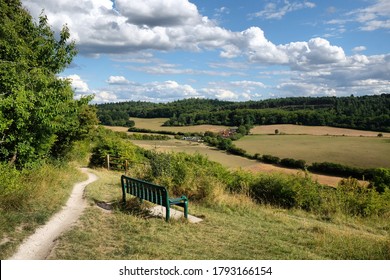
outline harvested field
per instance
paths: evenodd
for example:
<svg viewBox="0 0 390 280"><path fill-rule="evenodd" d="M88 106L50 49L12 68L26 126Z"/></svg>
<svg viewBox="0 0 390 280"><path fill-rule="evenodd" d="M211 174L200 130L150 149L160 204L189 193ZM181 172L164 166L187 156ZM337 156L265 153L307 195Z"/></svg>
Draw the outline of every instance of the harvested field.
<svg viewBox="0 0 390 280"><path fill-rule="evenodd" d="M224 166L232 170L237 169L241 169L253 172L279 173L290 174L299 174L304 175L302 171L294 169L285 168L263 163L227 153L208 146L204 144L178 140L160 141L150 141L134 140L133 143L143 148L163 152L185 152L191 154L198 153L206 156L211 160L220 163ZM338 182L344 178L340 177L312 174L313 179L324 185L337 186Z"/></svg>
<svg viewBox="0 0 390 280"><path fill-rule="evenodd" d="M390 141L388 138L372 137L321 136L309 135L249 135L235 142L236 145L251 154L268 154L282 158L304 159L307 163L320 162L332 162L356 167L369 168L383 167L390 168Z"/></svg>
<svg viewBox="0 0 390 280"><path fill-rule="evenodd" d="M308 126L296 125L282 124L280 125L270 125L256 126L251 130L251 134L275 134L275 130L278 130L281 134L304 135L315 135L322 136L320 135L339 136L354 136L358 137L362 136L367 137L377 137L380 132L368 131L349 129L343 128L339 128L324 126ZM390 133L382 133L384 137L390 137Z"/></svg>
<svg viewBox="0 0 390 280"><path fill-rule="evenodd" d="M131 118L135 123L135 127L140 128L148 129L157 131L160 130L176 132L184 132L182 133L190 132L194 132L203 133L207 131L218 132L224 130L230 127L225 126L209 125L184 126L178 127L174 127L162 126L164 122L168 120L167 118L154 118L150 119L140 118Z"/></svg>

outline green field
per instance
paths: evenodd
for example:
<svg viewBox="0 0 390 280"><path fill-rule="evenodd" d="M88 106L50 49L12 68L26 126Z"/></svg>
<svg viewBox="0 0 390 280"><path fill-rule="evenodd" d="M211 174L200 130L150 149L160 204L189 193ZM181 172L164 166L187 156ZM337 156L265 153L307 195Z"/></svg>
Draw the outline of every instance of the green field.
<svg viewBox="0 0 390 280"><path fill-rule="evenodd" d="M209 159L220 163L226 167L231 168L243 168L251 166L258 163L256 161L252 160L242 157L234 155L228 154L225 152L209 146L205 144L173 139L167 141L139 140L130 140L135 144L140 147L150 150L153 150L161 152L184 152L189 154L193 154L198 153L204 155Z"/></svg>
<svg viewBox="0 0 390 280"><path fill-rule="evenodd" d="M271 125L267 126L255 126L251 131L252 135L247 136L235 142L235 145L245 150L251 154L268 154L284 158L303 159L309 164L315 162L330 162L365 168L380 167L390 168L390 134L384 132L382 137L377 137L377 132L327 127L316 127L296 125ZM228 167L246 167L253 165L253 161L234 156L201 145L182 141L172 140L170 141L133 141L138 145L150 149L156 149L162 151L176 151L191 153L198 152L208 156L210 160L217 161ZM168 119L160 118L153 119L131 118L135 123L136 127L154 130L165 130L177 132L199 132L212 131L217 132L228 128L224 126L207 125L178 127L166 127L160 126ZM277 135L273 134L277 128L281 134ZM113 131L121 129L113 127Z"/></svg>
<svg viewBox="0 0 390 280"><path fill-rule="evenodd" d="M268 154L282 158L304 159L307 163L318 162L331 162L343 164L356 167L370 168L375 167L390 167L390 140L385 138L375 137L357 137L335 136L294 135L249 135L235 142L236 145L251 154Z"/></svg>
<svg viewBox="0 0 390 280"><path fill-rule="evenodd" d="M185 133L190 132L198 132L200 133L208 131L218 132L224 130L228 128L227 126L207 125L185 126L176 127L162 126L164 122L168 120L168 118L153 118L149 119L143 118L129 118L135 122L135 127L140 128L153 130L158 131L160 130L176 132L181 132Z"/></svg>

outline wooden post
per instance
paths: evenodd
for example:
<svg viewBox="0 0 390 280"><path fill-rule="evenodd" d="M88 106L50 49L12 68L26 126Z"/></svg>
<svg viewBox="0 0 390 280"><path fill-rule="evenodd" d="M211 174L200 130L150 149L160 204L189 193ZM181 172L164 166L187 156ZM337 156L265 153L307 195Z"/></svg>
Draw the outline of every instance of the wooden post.
<svg viewBox="0 0 390 280"><path fill-rule="evenodd" d="M127 175L128 167L128 160L125 160L125 175Z"/></svg>
<svg viewBox="0 0 390 280"><path fill-rule="evenodd" d="M107 154L107 159L106 157L107 165L107 169L110 170L110 156L111 155Z"/></svg>

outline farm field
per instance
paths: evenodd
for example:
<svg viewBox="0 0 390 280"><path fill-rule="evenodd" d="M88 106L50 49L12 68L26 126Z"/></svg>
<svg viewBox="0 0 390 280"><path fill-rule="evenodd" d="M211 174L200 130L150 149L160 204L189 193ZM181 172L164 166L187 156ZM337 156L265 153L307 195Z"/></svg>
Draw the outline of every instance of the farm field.
<svg viewBox="0 0 390 280"><path fill-rule="evenodd" d="M282 158L304 159L307 163L318 162L332 162L357 167L367 168L382 167L390 168L390 140L386 138L374 137L358 137L336 136L297 135L296 135L249 135L235 142L236 145L251 154L268 154Z"/></svg>
<svg viewBox="0 0 390 280"><path fill-rule="evenodd" d="M275 173L294 174L298 174L302 172L294 169L285 168L269 164L261 163L257 161L234 155L219 150L201 143L194 143L186 141L172 139L168 141L157 141L131 140L134 144L145 149L154 150L160 152L183 152L191 154L198 153L205 156L211 160L217 162L230 169L241 169L256 173L257 172ZM313 179L324 185L335 186L343 179L341 177L316 174L312 174Z"/></svg>
<svg viewBox="0 0 390 280"><path fill-rule="evenodd" d="M382 133L383 137L390 137L390 133L385 133L381 132L358 130L332 127L324 126L305 126L301 125L281 124L271 125L256 126L251 129L251 134L275 134L276 128L281 134L304 135L313 135L344 136L354 136L358 137L362 136L369 137L377 137L378 133Z"/></svg>
<svg viewBox="0 0 390 280"><path fill-rule="evenodd" d="M176 127L162 126L163 123L169 119L165 118L154 118L150 119L140 118L129 118L135 122L135 127L153 130L160 130L176 132L184 132L182 133L191 132L197 132L199 133L208 131L217 132L224 130L228 128L227 126L210 125L206 125L186 126Z"/></svg>
<svg viewBox="0 0 390 280"><path fill-rule="evenodd" d="M202 155L207 156L210 160L218 162L225 166L229 168L245 168L253 165L257 163L256 161L252 160L242 157L234 155L230 155L224 152L212 147L207 146L206 144L201 143L197 143L186 141L173 139L168 141L138 140L130 140L136 145L143 148L160 152L184 152L189 154L193 154L198 153Z"/></svg>

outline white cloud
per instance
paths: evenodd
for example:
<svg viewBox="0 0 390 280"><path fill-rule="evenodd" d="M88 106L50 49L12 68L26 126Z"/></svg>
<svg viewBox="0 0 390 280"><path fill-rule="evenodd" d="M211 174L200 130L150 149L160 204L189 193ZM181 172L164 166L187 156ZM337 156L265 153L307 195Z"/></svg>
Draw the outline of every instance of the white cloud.
<svg viewBox="0 0 390 280"><path fill-rule="evenodd" d="M247 54L250 60L254 62L259 62L273 64L283 64L288 62L288 56L276 46L271 42L266 39L263 30L257 27L251 27L241 33L244 38L246 45L247 43L246 50Z"/></svg>
<svg viewBox="0 0 390 280"><path fill-rule="evenodd" d="M233 91L222 88L204 88L200 91L204 93L206 97L210 98L211 97L217 98L221 100L237 100L239 99L239 95L238 94L233 92Z"/></svg>
<svg viewBox="0 0 390 280"><path fill-rule="evenodd" d="M353 10L343 15L345 17L342 19L334 19L327 22L329 24L343 25L349 22L356 22L360 24L360 30L367 31L372 31L380 29L390 29L390 1L386 0L375 0L373 4L363 8Z"/></svg>
<svg viewBox="0 0 390 280"><path fill-rule="evenodd" d="M361 52L366 50L368 49L364 46L358 46L354 48L351 50L354 52Z"/></svg>
<svg viewBox="0 0 390 280"><path fill-rule="evenodd" d="M291 51L298 52L293 58L294 64L317 63L328 63L341 58L343 54L341 47L331 46L329 42L320 38L313 39L306 43L292 43L288 46L277 46L266 38L263 30L258 27L251 27L241 32L233 32L220 27L214 22L201 15L195 5L186 0L159 0L133 1L117 0L115 11L110 0L100 0L96 1L88 0L83 1L81 5L69 0L52 1L42 0L24 1L24 4L31 10L33 15L38 16L44 7L50 23L59 30L64 23L68 23L73 37L82 54L97 55L104 53L115 54L126 54L152 50L188 50L195 51L220 49L220 56L229 59L243 56L253 63L286 65L291 62ZM287 11L291 11L301 8L311 8L316 5L308 1L292 2L285 1L284 5L288 7ZM176 69L164 67L160 71L176 71ZM310 48L310 53L304 53L305 49ZM306 61L299 61L300 57Z"/></svg>
<svg viewBox="0 0 390 280"><path fill-rule="evenodd" d="M288 13L307 8L312 8L316 7L316 4L312 2L306 1L290 1L284 0L282 6L278 6L276 3L272 2L266 4L264 9L254 14L254 16L263 18L268 19L280 19L282 18Z"/></svg>
<svg viewBox="0 0 390 280"><path fill-rule="evenodd" d="M111 100L110 102L114 101L137 100L159 102L172 101L184 98L199 97L203 97L191 85L185 84L181 84L173 80L169 80L161 82L137 83L129 80L128 83L111 83L108 88L100 89L94 94L98 97L93 100L98 103L104 102L101 100Z"/></svg>
<svg viewBox="0 0 390 280"><path fill-rule="evenodd" d="M127 18L127 22L141 26L155 27L159 26L160 27L164 26L166 27L188 25L197 24L202 20L195 5L185 0L148 0L138 1L116 0L116 6L118 11Z"/></svg>
<svg viewBox="0 0 390 280"><path fill-rule="evenodd" d="M127 84L130 82L123 76L110 76L107 81L108 84Z"/></svg>
<svg viewBox="0 0 390 280"><path fill-rule="evenodd" d="M90 90L88 84L84 81L83 81L79 75L74 74L63 78L70 80L71 84L71 86L77 95L78 94L90 94Z"/></svg>
<svg viewBox="0 0 390 280"><path fill-rule="evenodd" d="M252 81L244 80L240 80L242 81L234 81L230 83L235 86L246 87L255 88L259 87L260 88L264 88L265 86L262 82Z"/></svg>
<svg viewBox="0 0 390 280"><path fill-rule="evenodd" d="M370 31L378 29L390 29L390 2L387 0L377 0L375 4L362 9L358 9L349 13L351 15L355 17L355 20L363 24L361 28L363 30Z"/></svg>
<svg viewBox="0 0 390 280"><path fill-rule="evenodd" d="M127 61L145 64L133 69L151 74L224 76L244 75L257 67L276 65L278 73L283 73L283 81L276 89L280 92L304 93L313 94L317 91L327 95L347 93L349 89L366 94L381 90L389 91L390 55L366 56L357 54L347 57L342 47L334 45L329 41L319 37L304 41L277 45L267 39L262 29L258 27L251 27L240 32L234 32L221 27L216 22L202 15L194 4L186 0L157 0L135 1L116 0L115 10L111 0L85 0L77 2L68 0L23 0L24 5L37 17L43 8L49 19L49 23L58 31L66 22L81 54L88 55L111 54L114 60ZM131 99L161 101L174 100L186 97L205 97L239 100L265 95L264 88L271 88L264 81L252 82L225 82L223 89L220 85L212 85L208 88L200 89L173 81L138 84L128 80L123 76L111 76L106 80L108 84L106 89L91 90L86 82L76 75L71 75L72 85L77 94L95 94L95 102ZM172 63L162 63L153 57L156 50L167 51L179 50L202 51L218 51L223 59L209 62L210 67L219 68L214 71L190 68ZM331 23L344 25L351 21L360 22L362 30L389 28L390 2L386 0L378 0L366 8L352 11L342 20L335 19ZM263 17L280 18L291 12L307 8L314 8L315 4L308 1L276 1L283 5L270 4L263 12ZM353 49L356 53L364 51L363 45ZM226 68L243 70L230 73Z"/></svg>
<svg viewBox="0 0 390 280"><path fill-rule="evenodd" d="M114 92L107 91L101 90L103 91L95 91L94 93L94 97L93 102L96 103L109 103L118 101L118 97L117 96Z"/></svg>

